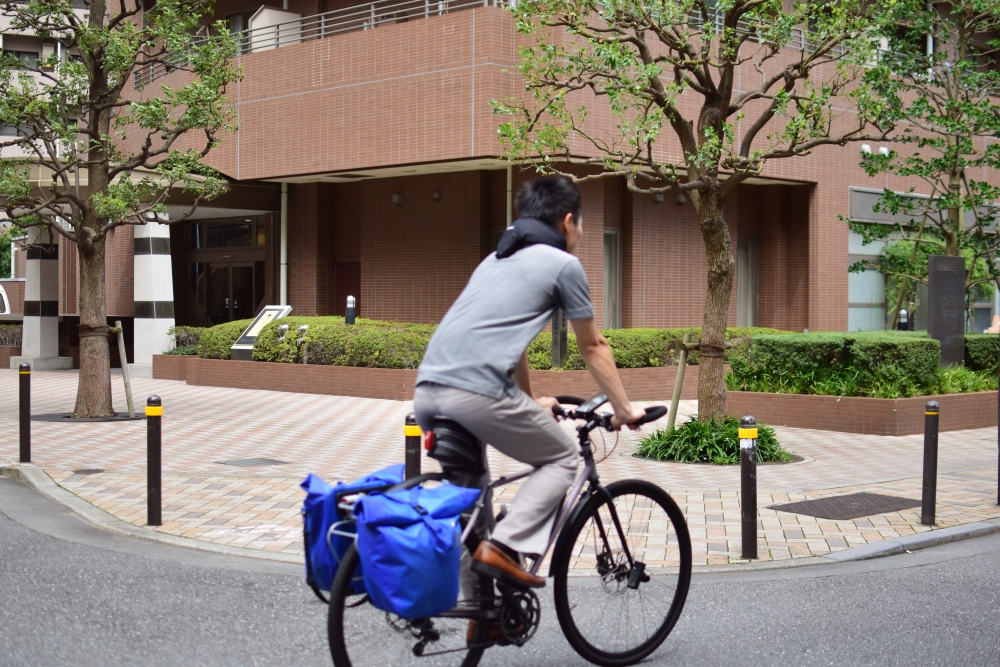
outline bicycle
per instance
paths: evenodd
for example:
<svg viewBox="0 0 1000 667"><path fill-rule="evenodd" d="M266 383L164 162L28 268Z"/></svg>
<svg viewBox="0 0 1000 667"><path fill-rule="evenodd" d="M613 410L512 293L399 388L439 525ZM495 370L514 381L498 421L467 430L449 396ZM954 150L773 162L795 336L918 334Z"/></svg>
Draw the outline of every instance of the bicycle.
<svg viewBox="0 0 1000 667"><path fill-rule="evenodd" d="M684 516L672 498L662 488L643 480L620 480L605 487L600 483L590 433L597 428L611 429L611 414L595 412L608 399L601 393L588 401L573 397L556 397L560 404L576 405L576 409L554 408L559 417L585 422L576 427L584 468L558 512L545 552L531 563L529 570L536 575L549 551L553 554L550 567L557 615L562 631L573 648L585 659L601 666L616 667L637 663L655 651L668 636L680 616L688 592L692 566L691 543ZM489 482L483 458L483 445L454 421L439 419L433 430L462 435L461 451L437 453L444 472L421 475L390 488L398 489L441 480L484 489L471 511L462 517L463 593L456 607L431 619L404 619L373 608L364 593L354 593L359 555L352 545L340 563L329 597L328 635L334 667L356 667L413 664L476 666L487 648L494 646L523 646L536 632L542 607L534 590L511 585L469 571L470 555L502 516L492 517L492 489L530 476L533 468ZM648 408L640 424L662 417L665 407ZM348 497L340 505L346 512L352 505Z"/></svg>

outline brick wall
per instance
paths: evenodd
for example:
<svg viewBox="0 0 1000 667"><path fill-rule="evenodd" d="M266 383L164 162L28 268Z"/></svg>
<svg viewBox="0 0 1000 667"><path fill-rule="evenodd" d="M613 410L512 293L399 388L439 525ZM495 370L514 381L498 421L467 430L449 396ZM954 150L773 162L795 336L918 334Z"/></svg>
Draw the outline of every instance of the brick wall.
<svg viewBox="0 0 1000 667"><path fill-rule="evenodd" d="M928 400L937 400L941 406L940 431L950 431L997 426L997 391L897 399L885 399L764 393L731 391L727 393L726 414L735 417L752 414L759 422L774 426L784 426L855 433L895 436L923 433L924 428L924 406Z"/></svg>
<svg viewBox="0 0 1000 667"><path fill-rule="evenodd" d="M194 356L154 355L153 374L154 379L184 380L192 385L266 390L400 400L412 400L417 370L382 369L201 359ZM676 367L621 369L620 376L630 399L668 401L672 393ZM587 399L599 390L588 371L531 371L532 388L535 395L576 395ZM697 398L698 366L689 366L686 372L682 399Z"/></svg>
<svg viewBox="0 0 1000 667"><path fill-rule="evenodd" d="M23 314L23 307L25 282L22 280L0 280L0 286L2 286L10 302L9 305L12 314ZM24 254L19 252L18 255Z"/></svg>
<svg viewBox="0 0 1000 667"><path fill-rule="evenodd" d="M13 357L20 356L21 352L21 348L18 346L0 346L0 369L10 369L10 358Z"/></svg>

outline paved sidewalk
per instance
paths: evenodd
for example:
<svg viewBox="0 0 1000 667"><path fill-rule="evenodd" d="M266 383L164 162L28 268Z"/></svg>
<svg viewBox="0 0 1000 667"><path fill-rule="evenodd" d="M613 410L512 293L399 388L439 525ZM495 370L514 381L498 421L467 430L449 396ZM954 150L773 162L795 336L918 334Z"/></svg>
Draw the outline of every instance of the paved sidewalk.
<svg viewBox="0 0 1000 667"><path fill-rule="evenodd" d="M133 383L137 406L154 392L163 399L164 525L154 530L214 543L289 554L301 554L300 480L311 471L330 481L345 480L402 460L404 416L412 409L408 402L188 386L181 382L135 379ZM884 437L781 428L778 436L788 450L804 458L798 463L759 466L760 560L783 560L820 555L931 529L919 524L919 508L850 521L831 521L766 509L771 504L863 491L920 499L923 436ZM33 422L33 461L60 485L117 518L141 526L145 521L145 422L89 423ZM739 467L649 462L632 456L641 433L623 433L617 447L599 467L603 480L645 478L666 488L685 512L692 535L696 565L740 564ZM997 504L997 428L989 428L941 434L936 528L1000 518ZM32 392L34 414L70 412L76 394L76 372L34 372ZM0 370L0 460L17 461L17 371ZM491 451L489 464L496 475L519 470L521 465ZM280 465L244 468L220 462L263 457L286 462ZM114 378L115 403L121 408L126 404L119 378ZM495 502L508 503L517 486L500 489ZM682 402L682 416L693 412L696 402ZM435 469L434 462L425 458L425 470Z"/></svg>

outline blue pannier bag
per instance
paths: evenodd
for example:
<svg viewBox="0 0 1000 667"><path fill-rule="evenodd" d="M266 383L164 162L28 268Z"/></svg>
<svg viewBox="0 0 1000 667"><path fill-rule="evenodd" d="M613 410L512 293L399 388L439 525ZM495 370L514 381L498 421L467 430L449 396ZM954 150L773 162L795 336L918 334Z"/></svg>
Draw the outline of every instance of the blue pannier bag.
<svg viewBox="0 0 1000 667"><path fill-rule="evenodd" d="M458 600L460 557L461 553L459 516L475 503L481 490L444 483L433 488L418 487L368 495L357 502L354 509L357 520L357 541L365 589L374 607L404 618L426 618L453 608Z"/></svg>
<svg viewBox="0 0 1000 667"><path fill-rule="evenodd" d="M351 537L330 532L330 527L339 524L338 532L354 533L354 519L349 513L337 508L340 497L350 494L384 489L402 482L405 468L404 464L395 464L347 484L341 482L333 487L311 472L300 485L307 495L303 505L303 514L306 576L308 584L321 600L326 600L319 591L329 591L340 560L354 541ZM360 571L355 578L357 583L352 585L352 593L364 592Z"/></svg>

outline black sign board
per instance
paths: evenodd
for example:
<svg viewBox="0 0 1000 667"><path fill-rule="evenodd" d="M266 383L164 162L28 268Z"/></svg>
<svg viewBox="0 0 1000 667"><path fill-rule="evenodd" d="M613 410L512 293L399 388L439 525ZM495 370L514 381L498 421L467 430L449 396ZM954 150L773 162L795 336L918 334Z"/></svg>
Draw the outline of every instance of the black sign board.
<svg viewBox="0 0 1000 667"><path fill-rule="evenodd" d="M928 323L929 335L941 342L941 366L962 364L964 360L965 302L965 257L931 255L929 259L928 310Z"/></svg>

